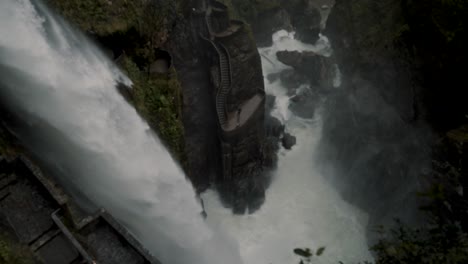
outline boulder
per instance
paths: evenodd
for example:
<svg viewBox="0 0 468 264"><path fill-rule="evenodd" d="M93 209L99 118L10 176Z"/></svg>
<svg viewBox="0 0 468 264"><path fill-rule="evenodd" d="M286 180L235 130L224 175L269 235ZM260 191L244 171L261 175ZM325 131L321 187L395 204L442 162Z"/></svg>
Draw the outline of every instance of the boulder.
<svg viewBox="0 0 468 264"><path fill-rule="evenodd" d="M284 64L292 67L296 71L294 74L302 83L302 77L309 80L310 84L317 85L327 85L330 81L330 76L333 74L332 59L322 56L314 52L308 51L298 52L300 51L278 51L276 54L278 60Z"/></svg>
<svg viewBox="0 0 468 264"><path fill-rule="evenodd" d="M270 136L278 138L283 134L285 127L278 119L270 115L266 115L265 120L265 131L267 136Z"/></svg>
<svg viewBox="0 0 468 264"><path fill-rule="evenodd" d="M277 31L283 29L289 30L292 28L291 21L290 17L287 11L281 8L273 8L264 11L258 14L257 18L252 26L256 41L258 47L265 47L273 45L272 38L272 34Z"/></svg>
<svg viewBox="0 0 468 264"><path fill-rule="evenodd" d="M300 87L301 85L306 84L307 84L308 80L306 76L301 74L295 70L293 69L287 69L283 71L282 71L279 76L282 84L284 87L288 89L288 94L291 95L295 94L296 89Z"/></svg>
<svg viewBox="0 0 468 264"><path fill-rule="evenodd" d="M296 38L302 41L307 43L314 44L319 38L319 34L321 30L321 15L320 11L312 1L302 1L295 9L293 14L291 14L292 20L291 22L296 32Z"/></svg>
<svg viewBox="0 0 468 264"><path fill-rule="evenodd" d="M281 140L282 145L285 149L290 150L296 143L296 137L288 133L284 133L284 134Z"/></svg>
<svg viewBox="0 0 468 264"><path fill-rule="evenodd" d="M309 119L314 117L315 109L315 108L317 104L318 96L313 93L310 89L305 89L295 96L290 99L291 102L289 108L294 114L302 118Z"/></svg>

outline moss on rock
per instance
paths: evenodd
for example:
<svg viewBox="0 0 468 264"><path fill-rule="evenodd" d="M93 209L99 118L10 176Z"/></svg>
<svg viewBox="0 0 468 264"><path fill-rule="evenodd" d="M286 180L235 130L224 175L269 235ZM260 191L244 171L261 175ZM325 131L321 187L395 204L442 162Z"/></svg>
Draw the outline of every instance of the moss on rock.
<svg viewBox="0 0 468 264"><path fill-rule="evenodd" d="M175 69L172 68L168 74L148 75L150 65L156 58L157 50L165 45L175 20L179 17L181 5L184 1L162 0L156 1L132 0L47 0L55 9L76 26L91 35L106 48L114 51L114 56L123 54L123 59L119 59L120 65L134 84L132 91L134 106L158 133L161 139L180 162L184 163L185 159L183 128L180 118L181 112L181 89Z"/></svg>
<svg viewBox="0 0 468 264"><path fill-rule="evenodd" d="M140 1L117 0L69 0L65 1L61 0L49 0L49 3L56 7L61 14L83 30L89 32L93 32L99 35L105 35L113 33L117 31L126 31L137 23L137 20L139 11L138 6L133 2L138 2Z"/></svg>
<svg viewBox="0 0 468 264"><path fill-rule="evenodd" d="M8 156L13 155L17 152L17 148L15 144L14 143L14 138L5 129L0 124L0 156Z"/></svg>
<svg viewBox="0 0 468 264"><path fill-rule="evenodd" d="M27 247L21 245L15 242L7 236L3 234L0 234L0 263L11 264L30 264L35 263L32 255L30 251Z"/></svg>
<svg viewBox="0 0 468 264"><path fill-rule="evenodd" d="M160 137L166 143L177 159L183 163L185 162L184 137L184 129L180 118L181 112L182 102L180 93L181 89L175 70L171 68L169 74L162 74L155 76L150 76L141 71L135 63L130 58L123 58L121 65L123 69L134 83L132 91L133 102L136 108L139 112L149 123L153 128L157 130Z"/></svg>

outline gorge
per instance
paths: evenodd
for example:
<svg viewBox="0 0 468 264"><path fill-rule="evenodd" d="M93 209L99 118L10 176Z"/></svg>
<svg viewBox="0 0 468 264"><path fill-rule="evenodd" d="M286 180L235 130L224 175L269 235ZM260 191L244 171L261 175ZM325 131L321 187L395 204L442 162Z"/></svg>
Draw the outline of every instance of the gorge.
<svg viewBox="0 0 468 264"><path fill-rule="evenodd" d="M457 89L461 77L459 64L465 57L462 20L468 8L459 1L420 3L413 1L387 0L378 3L365 0L340 1L298 0L287 1L243 0L64 1L4 0L0 5L0 166L4 160L31 160L87 214L106 211L131 234L120 239L132 241L133 237L160 263L292 263L302 261L314 263L355 263L366 261L381 263L426 263L416 257L429 253L394 244L387 245L374 230L377 226L392 227L396 217L410 227L425 228L428 221L418 207L428 205L439 226L465 234L467 207L463 190L466 185L466 106L462 89ZM0 243L5 230L18 237L18 230L5 204L12 196L14 183L6 170L0 172ZM99 263L119 263L125 258L110 260L93 253L90 240L80 239L83 229L69 226L86 253L77 248L83 258L89 253ZM313 250L325 247L311 259L292 250L305 247ZM31 250L39 264L41 248L34 246L34 242L18 240ZM445 257L458 260L446 263L463 263L465 255L456 253ZM463 240L456 237L454 247L464 248ZM416 194L429 191L424 200ZM373 245L383 245L380 249L368 250ZM139 262L134 263L156 263L149 259ZM66 213L69 205L60 205ZM130 246L145 256L137 246ZM449 11L457 15L446 18Z"/></svg>

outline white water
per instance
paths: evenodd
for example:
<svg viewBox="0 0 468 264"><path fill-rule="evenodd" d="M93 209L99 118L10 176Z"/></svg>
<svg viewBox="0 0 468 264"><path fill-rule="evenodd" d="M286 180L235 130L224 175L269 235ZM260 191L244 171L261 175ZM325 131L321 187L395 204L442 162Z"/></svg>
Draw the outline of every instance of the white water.
<svg viewBox="0 0 468 264"><path fill-rule="evenodd" d="M220 205L215 193L209 192L204 195L208 216L207 224L198 216L201 210L191 186L157 138L151 132L148 126L114 89L117 80L129 82L112 64L85 39L41 7L40 16L29 0L1 0L0 8L0 64L5 72L0 72L0 90L2 98L10 103L32 128L40 129L44 122L65 139L49 137L40 138L40 142L33 142L26 133L19 133L25 142L30 142L34 152L54 165L56 170L63 172L64 182L79 188L89 199L108 210L128 227L148 249L165 263L216 263L277 264L298 263L291 250L296 247L326 247L325 254L313 263L335 263L339 260L350 262L370 259L365 238L366 215L344 202L322 176L316 173L313 161L315 146L320 139L321 120L300 120L288 111L289 98L280 83L266 83L268 93L277 96L276 116L285 123L290 131L297 136L298 144L292 151L282 151L275 180L268 191L265 205L252 216L234 216ZM294 40L291 35L281 32L275 35L274 47L262 49L261 53L275 64L263 61L265 75L287 68L276 60L275 51L287 49L323 51L323 55L330 56L330 50L324 37L318 46L306 45ZM231 241L218 230L225 229L236 241ZM67 142L64 148L60 140Z"/></svg>
<svg viewBox="0 0 468 264"><path fill-rule="evenodd" d="M82 36L64 24L62 20L53 16L40 4L26 0L0 0L0 13L0 90L3 101L10 104L11 110L20 114L34 131L18 132L23 141L29 142L33 152L53 165L57 171L62 171L63 182L75 187L95 203L105 208L128 227L150 251L164 263L218 263L239 264L240 260L236 246L220 234L207 226L200 216L201 209L191 185L157 138L151 132L149 127L115 89L117 80L126 81L125 77L91 44ZM57 136L50 135L33 141L31 137L45 127L53 130Z"/></svg>
<svg viewBox="0 0 468 264"><path fill-rule="evenodd" d="M279 80L271 84L265 78L266 92L277 97L276 108L273 114L285 123L289 131L297 137L298 144L290 151L281 150L278 167L274 181L267 191L265 204L254 215L234 216L220 205L215 193L211 191L203 195L209 224L216 227L220 226L238 240L242 257L245 264L274 264L299 263L298 258L292 253L295 247L316 249L324 245L327 249L321 257L314 259L312 263L337 263L341 261L352 263L371 259L365 235L367 216L356 208L345 202L316 169L314 162L314 155L321 155L315 151L321 135L321 121L319 117L314 120L305 120L295 117L288 109L289 99ZM264 76L288 68L276 59L275 52L282 50L307 50L317 52L329 57L331 50L325 37L320 38L319 45L314 46L304 44L294 39L293 34L281 31L273 35L274 43L272 47L261 49Z"/></svg>

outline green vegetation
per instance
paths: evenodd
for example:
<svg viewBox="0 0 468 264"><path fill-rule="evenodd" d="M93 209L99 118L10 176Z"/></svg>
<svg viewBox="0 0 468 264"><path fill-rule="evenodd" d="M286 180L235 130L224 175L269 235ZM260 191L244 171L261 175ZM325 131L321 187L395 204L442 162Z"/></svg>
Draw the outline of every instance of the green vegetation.
<svg viewBox="0 0 468 264"><path fill-rule="evenodd" d="M11 135L3 128L2 128L0 124L0 155L11 155L15 153L16 149L13 143L14 140L13 139Z"/></svg>
<svg viewBox="0 0 468 264"><path fill-rule="evenodd" d="M134 84L132 91L133 103L138 111L158 133L162 141L168 146L170 150L181 163L185 163L183 128L181 120L181 89L175 70L171 68L169 74L148 75L149 67L158 57L158 51L166 42L176 20L180 18L180 12L184 1L162 0L155 1L133 0L48 0L52 6L75 25L98 40L103 47L123 55L120 60L120 65Z"/></svg>
<svg viewBox="0 0 468 264"><path fill-rule="evenodd" d="M134 27L142 34L151 40L155 33L161 33L167 28L167 24L171 19L171 10L176 10L176 4L172 1L165 0L153 1L131 0L49 0L47 1L75 25L84 31L90 33L100 36L104 36L121 32L125 32Z"/></svg>
<svg viewBox="0 0 468 264"><path fill-rule="evenodd" d="M161 138L168 146L179 161L185 162L184 139L184 132L182 123L180 119L182 102L181 104L180 84L178 81L176 73L173 69L169 74L162 74L158 76L149 76L141 71L135 63L128 58L123 58L122 67L134 83L132 91L132 96L133 102L136 108L141 114L159 134Z"/></svg>
<svg viewBox="0 0 468 264"><path fill-rule="evenodd" d="M305 249L299 248L297 248L293 250L294 254L300 257L300 259L299 264L310 264L312 263L312 259L314 256L314 252L309 248L303 248ZM315 252L315 256L319 257L320 256L324 253L325 249L325 247L319 247Z"/></svg>
<svg viewBox="0 0 468 264"><path fill-rule="evenodd" d="M462 197L450 195L450 188L441 184L435 184L432 188L422 195L430 199L429 204L421 208L427 212L428 219L427 224L418 228L408 227L397 221L397 227L389 230L381 230L383 238L371 248L376 254L377 264L408 264L412 263L429 264L457 264L468 263L468 234L464 225L463 221L457 213L455 208L460 204Z"/></svg>
<svg viewBox="0 0 468 264"><path fill-rule="evenodd" d="M132 2L138 2L140 1L118 0L69 0L65 1L61 0L47 0L60 11L62 15L71 20L73 24L77 25L83 30L87 32L93 32L99 35L105 35L120 31L126 31L137 23L137 15L140 11L137 6Z"/></svg>
<svg viewBox="0 0 468 264"><path fill-rule="evenodd" d="M27 247L19 245L19 244L14 242L6 236L0 233L0 263L11 264L30 264L34 263L31 253Z"/></svg>
<svg viewBox="0 0 468 264"><path fill-rule="evenodd" d="M422 264L459 264L468 263L468 242L467 235L457 224L436 224L420 228L410 228L400 223L398 227L386 232L387 237L379 241L372 249L377 255L377 264L411 264L415 263Z"/></svg>
<svg viewBox="0 0 468 264"><path fill-rule="evenodd" d="M466 1L462 0L432 0L432 6L431 19L434 25L438 30L445 38L447 42L451 42L457 37L461 37L466 30L466 22L465 23L462 21L466 21L466 15L468 14L468 5Z"/></svg>

